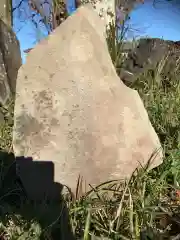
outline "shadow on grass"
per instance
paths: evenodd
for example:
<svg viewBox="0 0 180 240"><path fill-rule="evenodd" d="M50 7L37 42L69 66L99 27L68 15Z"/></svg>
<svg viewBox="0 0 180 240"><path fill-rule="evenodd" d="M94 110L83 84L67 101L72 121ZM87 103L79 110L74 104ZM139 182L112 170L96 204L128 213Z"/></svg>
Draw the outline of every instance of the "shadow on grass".
<svg viewBox="0 0 180 240"><path fill-rule="evenodd" d="M73 235L69 220L68 210L66 204L61 195L63 186L54 182L54 166L52 162L37 162L32 160L32 158L26 158L21 157L16 159L12 153L0 152L0 221L5 227L10 219L14 222L18 221L17 225L20 224L16 216L20 216L29 226L33 222L40 224L41 232L38 237L26 238L22 239L66 239L70 240L75 238ZM17 174L18 170L21 174L21 178ZM0 236L3 234L0 231ZM21 180L21 179L23 179L23 185Z"/></svg>

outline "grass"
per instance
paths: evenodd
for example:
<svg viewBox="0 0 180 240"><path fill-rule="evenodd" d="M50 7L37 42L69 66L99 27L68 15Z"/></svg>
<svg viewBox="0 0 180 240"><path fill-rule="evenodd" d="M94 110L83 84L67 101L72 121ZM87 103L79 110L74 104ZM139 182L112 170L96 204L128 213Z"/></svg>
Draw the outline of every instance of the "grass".
<svg viewBox="0 0 180 240"><path fill-rule="evenodd" d="M130 86L137 90L143 100L151 121L156 131L159 136L165 152L164 164L150 171L148 169L148 164L137 171L137 168L129 181L113 181L102 184L94 188L84 196L73 198L69 195L65 196L61 203L56 206L52 204L42 203L33 203L28 200L23 188L15 174L12 174L14 167L14 159L13 154L8 154L2 151L11 152L12 116L12 105L7 109L2 109L5 113L5 124L0 128L1 139L0 146L2 150L1 154L0 179L0 239L4 240L9 239L15 240L16 239L45 239L50 240L55 239L71 239L63 236L65 229L63 214L64 209L68 208L71 230L76 239L111 239L115 240L146 239L168 239L175 240L180 239L180 155L179 147L180 139L180 94L179 73L175 72L168 83L168 74L164 79L162 64L165 68L165 64L164 59L153 71L145 72ZM111 56L118 73L120 65L122 46L114 38L113 25L109 36L108 37ZM56 213L56 217L51 216L53 211Z"/></svg>

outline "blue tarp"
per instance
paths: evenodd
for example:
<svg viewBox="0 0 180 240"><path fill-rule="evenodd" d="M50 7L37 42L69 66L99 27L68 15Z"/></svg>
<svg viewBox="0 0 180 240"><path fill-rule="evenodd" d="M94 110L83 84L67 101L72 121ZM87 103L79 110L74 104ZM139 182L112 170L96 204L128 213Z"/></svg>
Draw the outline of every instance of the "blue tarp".
<svg viewBox="0 0 180 240"><path fill-rule="evenodd" d="M66 0L66 8L69 15L71 15L76 9L76 1L74 0Z"/></svg>

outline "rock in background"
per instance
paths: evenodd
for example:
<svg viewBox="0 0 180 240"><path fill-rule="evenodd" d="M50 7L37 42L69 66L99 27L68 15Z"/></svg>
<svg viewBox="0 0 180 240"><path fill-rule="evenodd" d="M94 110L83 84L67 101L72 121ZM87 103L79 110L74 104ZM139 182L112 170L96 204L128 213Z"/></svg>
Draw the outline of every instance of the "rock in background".
<svg viewBox="0 0 180 240"><path fill-rule="evenodd" d="M130 177L132 173L139 164L145 165L155 150L160 150L154 157L150 167L158 166L162 161L162 152L160 142L150 122L142 101L136 91L126 87L117 75L111 60L108 50L105 37L105 26L96 13L90 6L80 8L54 31L50 36L39 44L29 53L26 63L21 66L18 75L15 106L15 120L13 136L13 148L16 156L32 157L34 161L45 163L51 161L54 166L54 181L67 186L75 193L77 181L79 175L83 177L83 192L89 189L88 184L96 185L109 180ZM44 181L38 182L37 180L42 174L26 166L26 158L19 166L19 174L29 194L33 196L36 188L47 193L50 187Z"/></svg>
<svg viewBox="0 0 180 240"><path fill-rule="evenodd" d="M20 69L21 63L21 56L19 42L17 39L15 34L12 29L8 26L0 19L0 104L5 105L7 102L15 92L16 86L16 80L19 67Z"/></svg>
<svg viewBox="0 0 180 240"><path fill-rule="evenodd" d="M174 76L180 69L180 46L179 42L174 42L156 38L143 38L138 41L138 45L133 49L129 49L126 60L123 63L120 74L120 78L126 83L132 83L143 73L150 70L155 70L160 63L162 68L161 73L164 80L168 79L169 83Z"/></svg>

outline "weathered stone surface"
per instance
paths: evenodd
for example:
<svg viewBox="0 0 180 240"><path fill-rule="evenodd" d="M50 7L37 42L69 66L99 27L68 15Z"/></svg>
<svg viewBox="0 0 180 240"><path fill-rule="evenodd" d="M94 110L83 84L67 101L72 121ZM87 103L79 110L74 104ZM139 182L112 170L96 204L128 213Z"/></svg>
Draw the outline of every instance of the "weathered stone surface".
<svg viewBox="0 0 180 240"><path fill-rule="evenodd" d="M1 112L3 111L0 111L0 125L5 123L4 116L5 115Z"/></svg>
<svg viewBox="0 0 180 240"><path fill-rule="evenodd" d="M1 0L0 3L0 18L9 26L13 25L12 24L12 5L11 1L7 0Z"/></svg>
<svg viewBox="0 0 180 240"><path fill-rule="evenodd" d="M86 182L86 188L88 183L96 185L107 180L129 177L140 163L145 165L153 152L161 147L159 140L150 122L143 104L137 92L125 86L116 73L109 55L105 39L105 26L93 9L86 6L79 8L75 14L71 16L46 39L39 44L29 53L26 63L21 66L18 74L13 139L14 152L16 156L32 157L35 161L52 161L54 165L54 180L70 187L74 192L75 190L79 173ZM151 167L159 165L162 161L162 152L160 148L159 154L155 157ZM34 178L28 179L29 172L22 173L25 186L30 181L36 185Z"/></svg>
<svg viewBox="0 0 180 240"><path fill-rule="evenodd" d="M4 105L10 97L15 91L17 74L18 70L21 65L21 56L19 42L17 39L15 34L12 29L8 26L0 19L0 103Z"/></svg>

